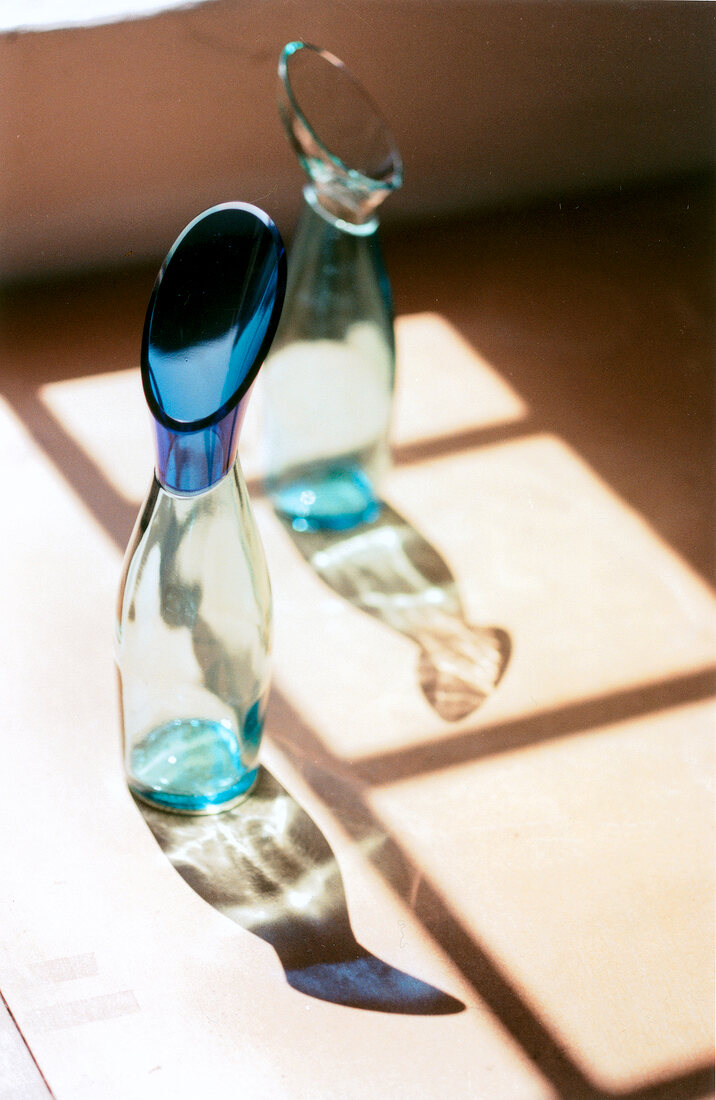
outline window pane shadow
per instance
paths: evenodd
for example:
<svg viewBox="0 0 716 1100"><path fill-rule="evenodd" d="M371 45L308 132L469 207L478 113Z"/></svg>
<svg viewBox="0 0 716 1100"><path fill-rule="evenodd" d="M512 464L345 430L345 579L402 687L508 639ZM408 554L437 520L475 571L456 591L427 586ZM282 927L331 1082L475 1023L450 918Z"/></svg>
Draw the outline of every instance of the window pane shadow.
<svg viewBox="0 0 716 1100"><path fill-rule="evenodd" d="M520 716L516 718L464 731L440 739L439 744L432 743L413 745L352 761L356 778L373 787L402 781L411 777L465 764L496 755L664 710L710 699L716 692L716 668L707 667L644 684L638 684L609 693Z"/></svg>
<svg viewBox="0 0 716 1100"><path fill-rule="evenodd" d="M613 1091L599 1086L572 1058L546 1024L520 994L509 976L467 929L438 890L369 807L354 768L349 763L333 756L316 732L306 724L281 691L274 687L269 707L267 737L291 763L318 798L340 821L341 825L401 901L406 904L447 957L451 959L480 998L554 1088L556 1095L567 1100L705 1100L711 1093L714 1077L714 1064L697 1065L667 1079L652 1081L631 1089Z"/></svg>

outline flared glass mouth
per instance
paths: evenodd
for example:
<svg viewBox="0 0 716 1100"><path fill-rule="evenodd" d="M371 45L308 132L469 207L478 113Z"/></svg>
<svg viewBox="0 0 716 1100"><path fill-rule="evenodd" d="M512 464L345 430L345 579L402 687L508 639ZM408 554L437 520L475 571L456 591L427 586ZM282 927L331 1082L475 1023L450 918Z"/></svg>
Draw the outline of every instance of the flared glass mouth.
<svg viewBox="0 0 716 1100"><path fill-rule="evenodd" d="M279 110L290 140L321 201L336 215L351 221L364 221L388 194L401 186L403 167L394 137L367 92L342 61L327 51L310 44L298 41L284 46L279 63Z"/></svg>
<svg viewBox="0 0 716 1100"><path fill-rule="evenodd" d="M281 312L286 284L286 263L283 243L273 221L260 209L244 203L226 203L209 209L194 219L174 242L157 277L146 314L142 341L141 370L145 396L155 420L175 431L192 432L218 424L246 395L269 349Z"/></svg>
<svg viewBox="0 0 716 1100"><path fill-rule="evenodd" d="M165 487L180 492L201 492L225 475L235 457L243 403L273 340L282 307L286 283L286 262L283 242L274 224L263 211L246 203L227 203L208 209L192 221L174 242L157 277L146 314L142 340L141 373L145 396L155 422L158 478Z"/></svg>

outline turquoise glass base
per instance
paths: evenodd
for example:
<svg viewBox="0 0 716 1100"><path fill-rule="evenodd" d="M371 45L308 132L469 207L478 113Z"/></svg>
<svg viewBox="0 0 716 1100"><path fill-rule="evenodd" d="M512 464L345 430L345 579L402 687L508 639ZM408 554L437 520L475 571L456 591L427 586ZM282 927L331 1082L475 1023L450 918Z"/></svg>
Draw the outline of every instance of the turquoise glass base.
<svg viewBox="0 0 716 1100"><path fill-rule="evenodd" d="M152 731L132 749L130 789L135 796L152 805L177 812L199 814L215 813L230 809L249 794L258 777L258 768L247 769L242 762L239 743L236 734L229 724L200 719L177 719Z"/></svg>
<svg viewBox="0 0 716 1100"><path fill-rule="evenodd" d="M269 489L274 508L289 519L297 531L325 529L338 530L349 529L363 522L369 522L378 516L380 506L370 481L358 466L330 466L307 472L301 476L278 485L270 485Z"/></svg>

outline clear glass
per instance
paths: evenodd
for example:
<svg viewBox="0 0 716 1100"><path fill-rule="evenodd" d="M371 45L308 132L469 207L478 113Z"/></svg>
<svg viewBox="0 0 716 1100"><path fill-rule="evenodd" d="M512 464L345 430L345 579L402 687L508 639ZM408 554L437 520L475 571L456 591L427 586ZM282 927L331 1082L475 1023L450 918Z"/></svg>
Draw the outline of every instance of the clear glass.
<svg viewBox="0 0 716 1100"><path fill-rule="evenodd" d="M116 657L120 683L124 761L128 785L137 797L161 808L187 813L210 813L230 808L248 794L257 778L257 763L270 676L271 596L266 563L238 461L226 476L205 492L189 495L166 490L155 477L127 550L119 596L116 630Z"/></svg>
<svg viewBox="0 0 716 1100"><path fill-rule="evenodd" d="M310 182L305 186L302 212L289 256L286 298L277 334L263 370L264 452L267 489L278 512L291 518L298 529L348 528L378 512L378 486L389 461L388 439L395 378L395 359L392 299L380 245L376 208L402 181L402 165L392 137L365 92L340 61L324 51L300 42L285 47L279 68L279 105L286 130Z"/></svg>

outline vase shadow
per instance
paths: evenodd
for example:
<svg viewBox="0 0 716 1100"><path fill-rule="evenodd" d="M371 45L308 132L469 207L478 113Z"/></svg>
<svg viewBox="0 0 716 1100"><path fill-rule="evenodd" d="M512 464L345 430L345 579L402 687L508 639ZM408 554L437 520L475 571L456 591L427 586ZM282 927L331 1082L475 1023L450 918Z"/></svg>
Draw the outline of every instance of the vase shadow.
<svg viewBox="0 0 716 1100"><path fill-rule="evenodd" d="M417 675L420 687L430 706L446 721L457 721L474 712L494 690L504 674L512 651L509 633L496 626L470 624L465 618L455 578L441 554L403 517L383 500L377 518L344 531L296 529L289 518L278 515L296 547L318 576L343 598L412 640L418 647Z"/></svg>
<svg viewBox="0 0 716 1100"><path fill-rule="evenodd" d="M251 797L232 810L216 816L186 816L155 809L137 800L137 805L162 851L193 890L213 907L272 946L283 965L288 984L299 992L334 1004L389 1013L420 1015L443 1015L464 1011L465 1004L431 985L380 960L357 942L352 930L339 866L331 847L312 818L263 766Z"/></svg>

